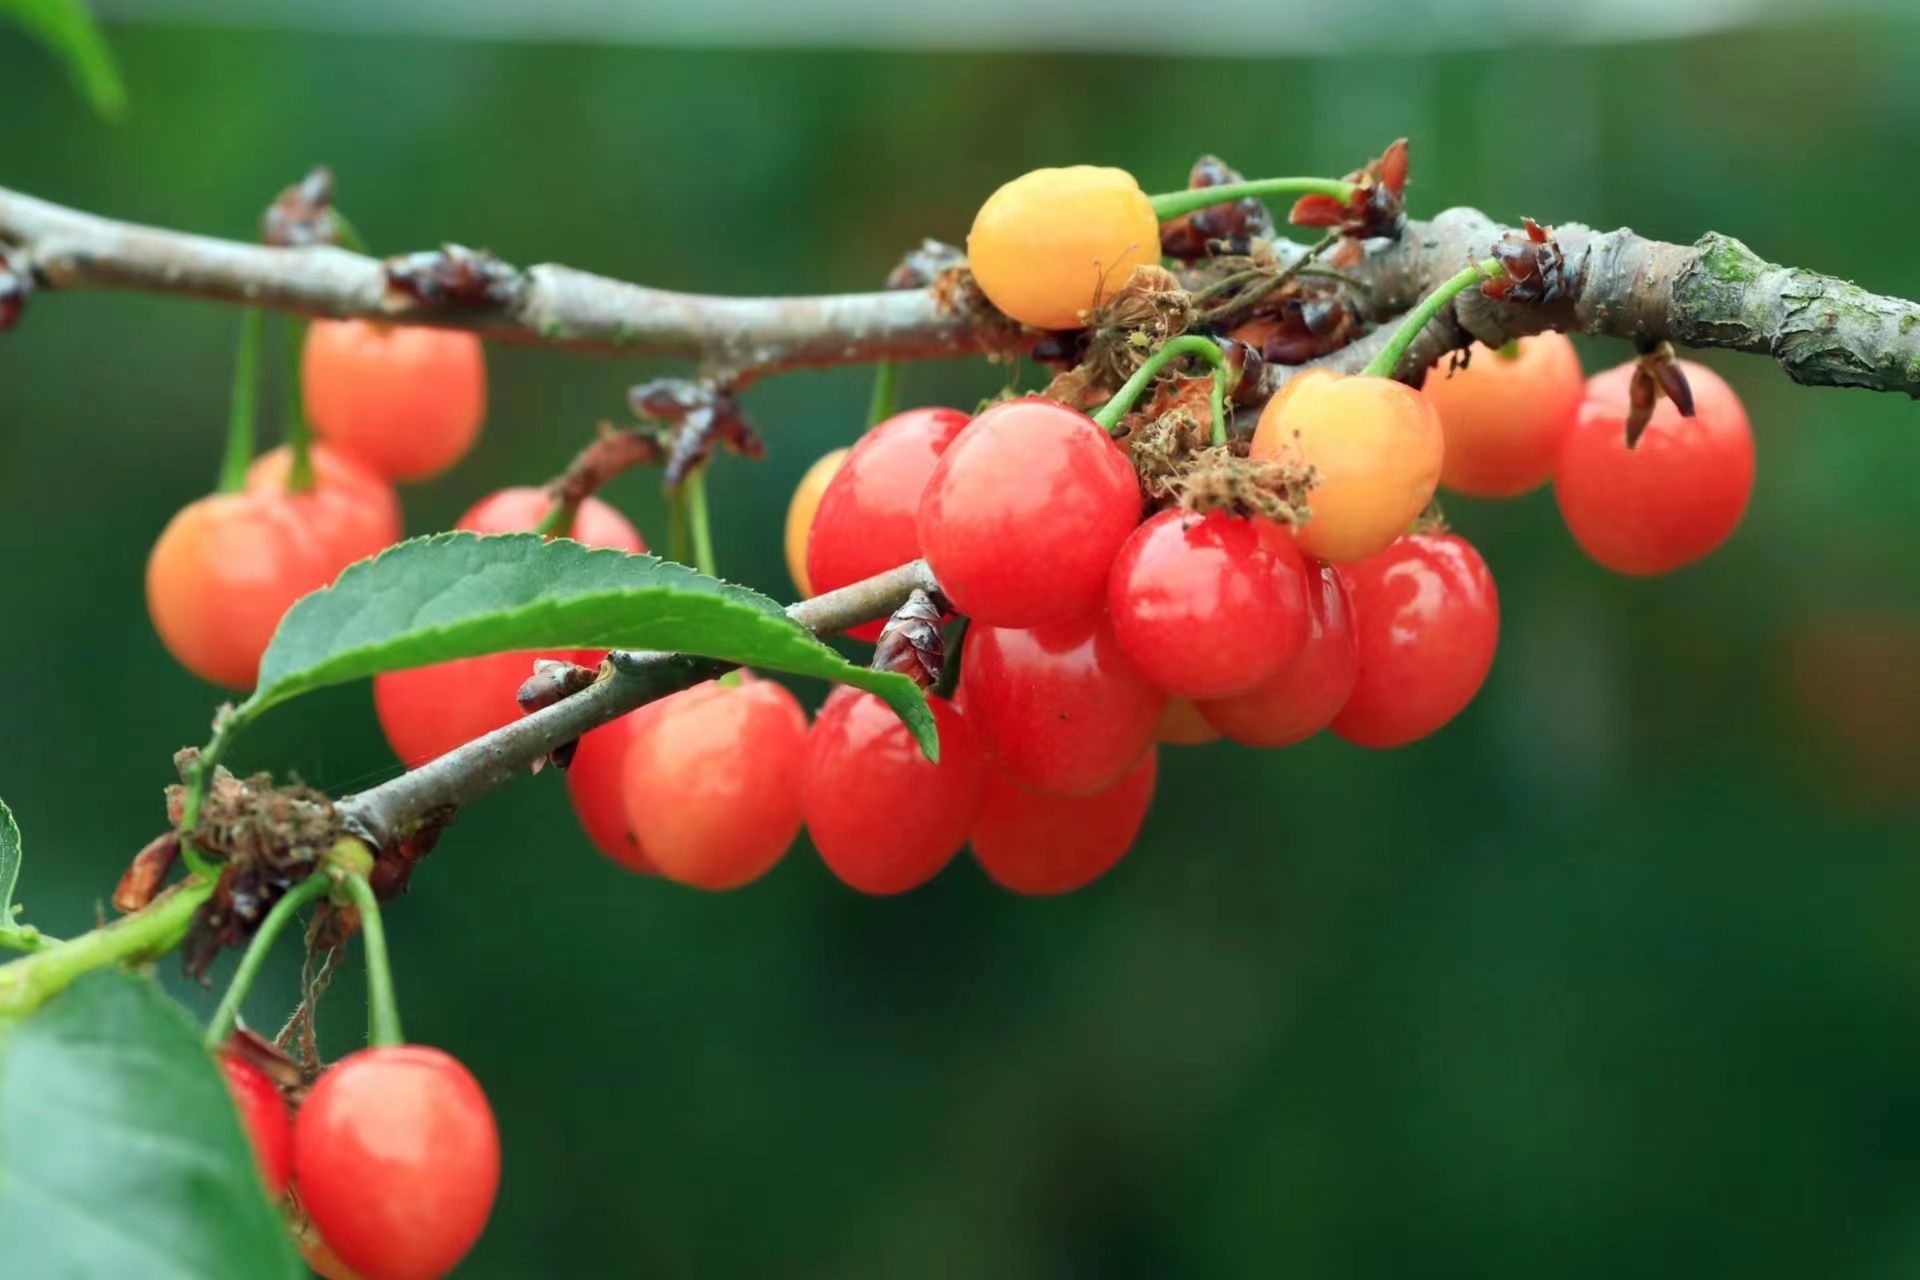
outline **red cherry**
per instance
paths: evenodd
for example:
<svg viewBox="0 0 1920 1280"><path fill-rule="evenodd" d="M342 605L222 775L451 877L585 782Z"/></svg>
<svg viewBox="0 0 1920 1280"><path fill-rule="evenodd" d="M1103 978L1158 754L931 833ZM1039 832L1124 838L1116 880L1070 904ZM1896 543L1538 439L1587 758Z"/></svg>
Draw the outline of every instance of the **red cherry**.
<svg viewBox="0 0 1920 1280"><path fill-rule="evenodd" d="M899 717L874 695L842 687L830 696L810 730L801 795L805 824L824 862L843 882L862 892L879 895L903 893L932 879L965 844L979 804L986 764L961 714L943 698L928 699L939 735L940 762L928 761Z"/></svg>
<svg viewBox="0 0 1920 1280"><path fill-rule="evenodd" d="M270 1198L277 1199L286 1194L293 1158L292 1116L280 1091L260 1068L237 1056L223 1053L218 1056L219 1067L238 1110L261 1176Z"/></svg>
<svg viewBox="0 0 1920 1280"><path fill-rule="evenodd" d="M369 1280L437 1280L453 1268L477 1240L486 1224L498 1185L500 1158L496 1123L481 1088L462 1065L438 1049L411 1045L368 1048L343 1058L318 1079L299 1110L294 1123L294 1172L300 1198L315 1228L342 1262Z"/></svg>
<svg viewBox="0 0 1920 1280"><path fill-rule="evenodd" d="M625 755L635 730L650 707L643 707L581 736L566 773L566 784L575 813L591 842L608 858L627 869L644 874L659 874L638 842L627 819L623 789Z"/></svg>
<svg viewBox="0 0 1920 1280"><path fill-rule="evenodd" d="M1549 332L1518 339L1511 349L1492 350L1477 342L1471 345L1467 362L1458 368L1446 361L1429 370L1421 392L1437 409L1445 438L1440 484L1458 492L1483 497L1509 497L1530 491L1549 480L1586 388L1579 359L1571 342L1561 333Z"/></svg>
<svg viewBox="0 0 1920 1280"><path fill-rule="evenodd" d="M1358 645L1358 678L1344 707L1331 723L1334 733L1350 742L1376 748L1400 746L1431 734L1456 716L1476 695L1493 662L1498 632L1498 600L1492 576L1475 548L1456 535L1404 536L1383 552L1340 569L1351 600Z"/></svg>
<svg viewBox="0 0 1920 1280"><path fill-rule="evenodd" d="M1113 563L1107 600L1114 633L1138 669L1160 688L1183 698L1217 698L1252 688L1297 656L1307 635L1306 572L1290 531L1272 522L1215 512L1202 516L1169 509L1153 516L1129 537Z"/></svg>
<svg viewBox="0 0 1920 1280"><path fill-rule="evenodd" d="M1748 418L1736 393L1710 369L1684 360L1679 364L1692 390L1696 417L1684 418L1670 400L1661 397L1637 445L1629 450L1624 437L1634 365L1624 365L1592 377L1574 426L1561 449L1554 489L1561 512L1576 541L1595 561L1619 573L1645 576L1666 573L1703 557L1723 543L1739 524L1751 494L1755 469L1754 446Z"/></svg>
<svg viewBox="0 0 1920 1280"><path fill-rule="evenodd" d="M1331 566L1316 563L1307 577L1309 628L1302 650L1293 660L1260 685L1235 697L1198 703L1198 712L1211 727L1235 741L1253 747L1278 748L1302 741L1326 727L1347 702L1358 674L1358 653L1352 611L1341 575Z"/></svg>
<svg viewBox="0 0 1920 1280"><path fill-rule="evenodd" d="M1042 629L1022 630L975 626L968 633L963 655L962 684L964 713L978 741L1012 778L1035 791L1081 796L1104 790L1124 775L1152 745L1167 699L1126 657L1104 616L1091 619Z"/></svg>
<svg viewBox="0 0 1920 1280"><path fill-rule="evenodd" d="M1151 749L1117 782L1105 791L1081 797L1043 795L1024 790L1004 775L990 769L980 814L973 829L971 844L977 861L994 881L1011 891L1032 895L1062 894L1082 887L1110 870L1132 845L1152 799L1157 771L1157 756Z"/></svg>
<svg viewBox="0 0 1920 1280"><path fill-rule="evenodd" d="M630 829L659 872L671 880L711 890L735 889L763 876L781 859L798 835L802 819L800 788L807 746L807 719L795 697L778 683L750 679L736 686L710 682L663 699L635 728L625 757L623 792Z"/></svg>
<svg viewBox="0 0 1920 1280"><path fill-rule="evenodd" d="M318 542L329 549L329 558L340 566L374 555L402 538L400 505L393 486L378 474L347 455L316 443L309 452L315 487L303 493L288 492L286 484L291 467L291 450L283 445L257 458L248 469L246 484L249 491L281 494L293 510L300 514Z"/></svg>
<svg viewBox="0 0 1920 1280"><path fill-rule="evenodd" d="M522 712L515 698L520 686L531 675L534 659L545 657L597 665L602 655L594 651L491 653L378 675L372 680L376 711L390 746L402 762L413 768L477 737L517 720ZM519 487L498 491L474 505L455 527L484 534L533 531L545 518L553 501L541 488ZM591 497L579 507L571 536L587 545L638 553L646 550L639 533L617 510Z"/></svg>
<svg viewBox="0 0 1920 1280"><path fill-rule="evenodd" d="M420 480L442 472L463 457L477 438L486 408L486 382L482 342L471 333L357 320L317 320L310 325L303 353L301 378L306 412L317 434L383 475L396 480Z"/></svg>
<svg viewBox="0 0 1920 1280"><path fill-rule="evenodd" d="M927 485L917 518L921 550L956 609L989 626L1023 628L1084 619L1100 611L1113 558L1139 521L1141 500L1137 478L1124 452L1091 419L1057 402L1031 397L996 404L980 414L950 445Z"/></svg>
<svg viewBox="0 0 1920 1280"><path fill-rule="evenodd" d="M837 589L919 557L920 551L916 522L923 492L942 455L970 421L963 412L942 408L917 408L895 415L872 428L858 442L828 482L812 521L806 545L806 575L811 594ZM886 624L879 620L854 629L850 634L871 642Z"/></svg>

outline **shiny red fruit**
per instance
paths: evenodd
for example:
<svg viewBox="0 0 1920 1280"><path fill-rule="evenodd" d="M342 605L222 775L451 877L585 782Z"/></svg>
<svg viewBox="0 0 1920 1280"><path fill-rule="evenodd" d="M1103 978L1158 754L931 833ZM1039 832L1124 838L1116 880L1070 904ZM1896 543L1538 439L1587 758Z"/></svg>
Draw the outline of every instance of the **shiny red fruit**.
<svg viewBox="0 0 1920 1280"><path fill-rule="evenodd" d="M940 761L929 762L896 714L874 695L842 687L829 697L810 730L801 795L806 827L824 862L843 882L862 892L879 895L903 893L932 879L965 844L978 808L987 765L962 715L943 698L928 699L938 732Z"/></svg>
<svg viewBox="0 0 1920 1280"><path fill-rule="evenodd" d="M241 1058L223 1052L218 1059L219 1067L235 1103L269 1198L277 1199L285 1194L290 1176L293 1157L293 1131L291 1114L280 1091L260 1068Z"/></svg>
<svg viewBox="0 0 1920 1280"><path fill-rule="evenodd" d="M1660 398L1639 442L1629 450L1624 435L1634 365L1624 365L1592 377L1574 426L1563 444L1555 477L1555 491L1562 515L1579 545L1597 562L1619 573L1644 576L1666 573L1703 557L1723 543L1739 524L1751 495L1756 465L1750 423L1735 391L1705 366L1683 361L1678 363L1692 390L1696 417L1684 418L1669 399Z"/></svg>
<svg viewBox="0 0 1920 1280"><path fill-rule="evenodd" d="M1306 570L1289 529L1262 518L1247 519L1216 511L1203 516L1167 509L1140 525L1124 544L1114 561L1109 584L1108 611L1116 637L1137 668L1162 690L1186 698L1217 698L1251 689L1297 656L1307 635Z"/></svg>
<svg viewBox="0 0 1920 1280"><path fill-rule="evenodd" d="M515 698L521 684L531 675L534 659L545 657L597 666L601 653L575 651L489 654L377 675L373 681L376 712L391 748L407 767L416 767L461 744L517 720L522 712ZM478 502L458 521L456 528L486 534L533 531L545 518L553 501L542 489L519 486L499 491ZM638 531L615 509L591 497L581 505L569 536L588 545L638 553L646 550Z"/></svg>
<svg viewBox="0 0 1920 1280"><path fill-rule="evenodd" d="M644 874L658 873L640 845L627 818L623 789L626 752L638 724L649 708L643 707L581 736L566 773L567 790L576 814L589 839L602 854L627 869Z"/></svg>
<svg viewBox="0 0 1920 1280"><path fill-rule="evenodd" d="M1006 889L1029 895L1061 894L1080 888L1109 871L1131 847L1150 805L1157 775L1157 755L1150 750L1116 783L1104 791L1081 797L1049 796L1026 791L997 771L989 771L982 807L970 840L976 858L990 877Z"/></svg>
<svg viewBox="0 0 1920 1280"><path fill-rule="evenodd" d="M300 1198L316 1229L340 1260L367 1280L436 1280L451 1271L481 1235L494 1200L501 1168L495 1121L480 1086L460 1063L439 1050L412 1045L365 1049L345 1057L320 1076L300 1108L294 1124L294 1176Z"/></svg>
<svg viewBox="0 0 1920 1280"><path fill-rule="evenodd" d="M964 647L961 690L964 713L979 742L1011 778L1034 791L1082 796L1107 789L1133 767L1152 744L1168 698L1129 661L1104 616L1029 631L974 625Z"/></svg>
<svg viewBox="0 0 1920 1280"><path fill-rule="evenodd" d="M811 595L837 589L919 557L917 518L923 492L942 455L971 420L963 412L942 408L915 408L878 423L861 438L829 481L814 514L806 546L806 575ZM850 634L865 640L876 639L885 623L881 619L854 629Z"/></svg>
<svg viewBox="0 0 1920 1280"><path fill-rule="evenodd" d="M1024 628L1086 619L1101 610L1112 560L1140 519L1141 497L1137 478L1124 451L1088 417L1057 402L1031 397L996 404L981 413L951 444L928 482L918 515L919 546L956 610L988 626Z"/></svg>
<svg viewBox="0 0 1920 1280"><path fill-rule="evenodd" d="M301 376L305 410L317 434L389 479L420 480L442 472L465 455L478 436L486 407L486 376L481 340L471 333L357 320L317 320L310 325L303 353Z"/></svg>
<svg viewBox="0 0 1920 1280"><path fill-rule="evenodd" d="M1345 706L1331 723L1336 735L1362 746L1382 748L1404 745L1435 732L1465 708L1479 690L1491 666L1498 637L1498 600L1492 576L1475 548L1451 533L1404 536L1384 552L1341 569L1352 604L1358 647L1358 677Z"/></svg>
<svg viewBox="0 0 1920 1280"><path fill-rule="evenodd" d="M1358 650L1351 605L1340 573L1331 566L1315 564L1308 575L1308 633L1299 655L1257 687L1234 697L1197 703L1199 715L1219 733L1244 745L1273 749L1295 744L1323 730L1348 701L1358 675Z"/></svg>
<svg viewBox="0 0 1920 1280"><path fill-rule="evenodd" d="M781 684L749 678L738 686L709 682L660 701L636 727L626 754L622 791L631 830L658 871L671 880L710 890L735 889L763 876L781 859L798 835L802 820L800 788L807 748L807 719L797 700Z"/></svg>

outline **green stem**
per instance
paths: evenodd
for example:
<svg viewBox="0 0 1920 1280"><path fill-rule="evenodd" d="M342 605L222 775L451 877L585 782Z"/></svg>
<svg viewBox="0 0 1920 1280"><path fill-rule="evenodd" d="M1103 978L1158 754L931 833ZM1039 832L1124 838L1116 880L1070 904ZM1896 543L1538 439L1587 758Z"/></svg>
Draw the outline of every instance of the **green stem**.
<svg viewBox="0 0 1920 1280"><path fill-rule="evenodd" d="M870 428L891 417L897 412L899 373L897 362L885 361L876 366L866 425Z"/></svg>
<svg viewBox="0 0 1920 1280"><path fill-rule="evenodd" d="M301 374L303 349L307 328L306 321L289 316L286 327L286 439L292 456L285 489L292 494L312 492L316 482L311 460L312 432L304 411Z"/></svg>
<svg viewBox="0 0 1920 1280"><path fill-rule="evenodd" d="M1327 195L1343 202L1350 200L1360 184L1342 180L1308 177L1284 177L1246 181L1163 193L1149 197L1156 215L1162 222L1204 208L1232 202L1246 197Z"/></svg>
<svg viewBox="0 0 1920 1280"><path fill-rule="evenodd" d="M1361 376L1391 377L1414 340L1432 319L1460 293L1470 286L1485 280L1503 276L1505 272L1496 259L1488 258L1464 268L1437 287L1409 312L1390 341L1361 372Z"/></svg>
<svg viewBox="0 0 1920 1280"><path fill-rule="evenodd" d="M187 933L195 912L212 894L218 881L211 877L193 877L165 891L144 908L100 928L49 947L0 968L0 1020L27 1015L57 995L80 976L95 969L156 958L179 945Z"/></svg>
<svg viewBox="0 0 1920 1280"><path fill-rule="evenodd" d="M238 1016L241 1004L279 933L301 908L327 891L332 878L323 872L311 876L282 897L264 919L245 951L222 999L211 1018L205 1037L207 1048L217 1050L230 1033Z"/></svg>
<svg viewBox="0 0 1920 1280"><path fill-rule="evenodd" d="M555 501L548 513L536 527L534 531L544 537L571 537L577 515L577 509L562 501Z"/></svg>
<svg viewBox="0 0 1920 1280"><path fill-rule="evenodd" d="M355 226L336 206L330 210L335 229L335 242L339 247L361 254L368 254L369 250L366 242Z"/></svg>
<svg viewBox="0 0 1920 1280"><path fill-rule="evenodd" d="M951 699L958 688L964 647L971 621L966 615L959 615L954 620L947 631L945 659L940 678L930 692L933 696Z"/></svg>
<svg viewBox="0 0 1920 1280"><path fill-rule="evenodd" d="M669 532L668 559L684 565L688 559L688 538L686 502L682 489L670 489L668 495L668 516Z"/></svg>
<svg viewBox="0 0 1920 1280"><path fill-rule="evenodd" d="M705 470L703 466L693 469L685 480L683 488L686 499L686 512L693 542L694 564L699 572L710 577L718 577L710 529Z"/></svg>
<svg viewBox="0 0 1920 1280"><path fill-rule="evenodd" d="M0 949L31 953L46 950L59 944L59 940L49 937L31 925L0 925Z"/></svg>
<svg viewBox="0 0 1920 1280"><path fill-rule="evenodd" d="M346 889L359 912L367 965L370 1011L370 1043L375 1047L394 1047L405 1043L396 1005L383 925L377 899L365 876L350 874L343 878Z"/></svg>
<svg viewBox="0 0 1920 1280"><path fill-rule="evenodd" d="M1217 445L1225 445L1227 426L1225 408L1226 381L1232 375L1219 346L1211 339L1195 335L1186 335L1170 340L1144 362L1112 398L1093 415L1093 420L1110 434L1115 433L1121 420L1132 408L1142 393L1167 364L1175 359L1189 355L1199 356L1214 368L1214 378L1210 401L1212 416L1212 442Z"/></svg>
<svg viewBox="0 0 1920 1280"><path fill-rule="evenodd" d="M250 308L243 313L235 363L226 446L219 482L219 492L237 493L245 490L247 471L254 457L258 391L257 381L258 359L265 319L263 311Z"/></svg>

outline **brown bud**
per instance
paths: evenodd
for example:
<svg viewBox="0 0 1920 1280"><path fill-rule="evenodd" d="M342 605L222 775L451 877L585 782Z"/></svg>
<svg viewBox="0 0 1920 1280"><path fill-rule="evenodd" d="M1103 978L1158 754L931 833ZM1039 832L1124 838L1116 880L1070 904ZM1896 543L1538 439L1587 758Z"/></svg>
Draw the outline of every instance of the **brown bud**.
<svg viewBox="0 0 1920 1280"><path fill-rule="evenodd" d="M443 309L482 310L511 305L526 288L520 272L488 251L471 249L456 244L448 244L436 251L426 251L389 259L383 263L389 299Z"/></svg>
<svg viewBox="0 0 1920 1280"><path fill-rule="evenodd" d="M946 271L965 264L965 252L959 248L931 239L926 239L915 249L908 252L888 276L885 286L890 290L927 288Z"/></svg>
<svg viewBox="0 0 1920 1280"><path fill-rule="evenodd" d="M925 591L916 589L893 614L878 638L871 666L876 670L891 671L906 675L922 688L930 688L939 682L945 663L945 647L942 605Z"/></svg>
<svg viewBox="0 0 1920 1280"><path fill-rule="evenodd" d="M152 901L180 854L181 842L177 832L169 831L156 837L137 853L119 881L112 898L116 910L128 914L142 909Z"/></svg>
<svg viewBox="0 0 1920 1280"><path fill-rule="evenodd" d="M520 687L515 696L522 713L530 713L552 705L589 687L598 678L595 670L569 661L540 658L533 661L533 673Z"/></svg>
<svg viewBox="0 0 1920 1280"><path fill-rule="evenodd" d="M333 194L333 176L328 168L321 166L313 169L300 182L284 188L263 214L261 232L264 243L278 247L300 247L336 243L338 236L338 227L331 205Z"/></svg>

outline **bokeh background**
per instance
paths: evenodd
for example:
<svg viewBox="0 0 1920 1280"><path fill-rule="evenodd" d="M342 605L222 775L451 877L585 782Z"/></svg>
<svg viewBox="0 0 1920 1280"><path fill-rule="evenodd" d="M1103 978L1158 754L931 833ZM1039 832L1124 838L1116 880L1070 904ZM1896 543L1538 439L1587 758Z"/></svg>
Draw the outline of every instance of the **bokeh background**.
<svg viewBox="0 0 1920 1280"><path fill-rule="evenodd" d="M1752 512L1723 553L1659 582L1610 577L1571 545L1549 495L1448 507L1496 572L1505 611L1501 652L1480 700L1440 735L1388 755L1322 739L1280 754L1217 746L1163 755L1161 794L1135 852L1096 888L1052 902L1002 895L966 860L906 899L870 902L837 885L806 846L750 890L709 897L623 874L589 848L551 774L496 792L463 813L389 918L408 1032L470 1063L500 1113L507 1171L492 1226L460 1274L475 1277L1847 1276L1886 1280L1920 1274L1920 418L1905 399L1793 387L1760 359L1710 359L1748 399L1761 458ZM1911 223L1920 132L1920 30L1886 13L1816 9L1751 30L1710 20L1677 39L1607 28L1607 6L1565 6L1572 45L1537 11L1436 52L1297 14L1303 55L1211 59L1159 53L1153 23L1216 34L1252 13L1131 6L1087 43L1123 53L781 49L591 43L592 28L458 40L458 6L341 6L342 13L437 13L417 31L241 27L243 6L120 5L110 30L132 97L119 124L96 120L41 49L0 27L0 183L99 212L248 239L267 199L317 160L335 166L343 206L382 251L457 241L681 289L777 293L871 288L921 235L957 239L997 183L1042 163L1117 163L1166 190L1207 150L1251 173L1341 172L1410 134L1416 213L1459 203L1684 239L1721 229L1766 255L1920 297ZM170 514L215 479L236 314L184 300L42 295L0 351L0 789L25 830L28 918L59 934L88 926L130 854L159 829L172 750L200 739L218 694L173 667L148 627L140 591L146 550ZM487 436L450 476L404 494L410 531L441 529L485 490L547 477L658 363L495 348ZM868 376L854 369L768 379L746 397L771 456L715 468L719 560L729 576L784 597L779 520L801 469L860 429ZM235 761L347 792L394 772L363 687L316 696L263 723ZM1008 370L955 361L906 371L909 401L968 405L1004 385ZM322 1006L325 1046L342 1054L365 1033L357 968ZM665 526L651 476L626 476L610 491L658 544ZM292 947L249 1005L270 1026L295 995ZM1628 355L1589 343L1590 369ZM1658 6L1712 18L1741 6Z"/></svg>

